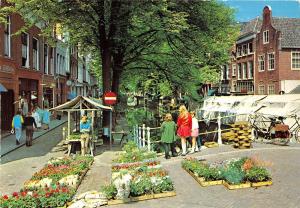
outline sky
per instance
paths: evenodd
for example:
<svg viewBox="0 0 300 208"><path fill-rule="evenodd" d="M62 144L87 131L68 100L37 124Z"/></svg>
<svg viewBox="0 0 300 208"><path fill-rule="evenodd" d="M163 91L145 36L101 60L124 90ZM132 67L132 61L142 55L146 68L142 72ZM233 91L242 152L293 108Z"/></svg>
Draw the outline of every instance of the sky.
<svg viewBox="0 0 300 208"><path fill-rule="evenodd" d="M258 16L262 17L262 13L263 7L267 5L271 6L272 12L272 16L277 17L287 17L300 18L300 0L221 0L224 4L228 5L236 10L236 20L239 22L245 22L250 20Z"/></svg>

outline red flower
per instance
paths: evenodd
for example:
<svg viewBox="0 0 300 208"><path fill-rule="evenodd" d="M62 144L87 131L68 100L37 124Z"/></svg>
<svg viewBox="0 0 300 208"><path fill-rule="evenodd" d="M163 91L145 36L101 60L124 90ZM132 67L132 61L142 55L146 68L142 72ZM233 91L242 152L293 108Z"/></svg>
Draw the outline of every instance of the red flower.
<svg viewBox="0 0 300 208"><path fill-rule="evenodd" d="M28 194L26 193L28 192L24 191L22 193L21 191L21 196L24 197Z"/></svg>
<svg viewBox="0 0 300 208"><path fill-rule="evenodd" d="M68 189L64 187L63 189L62 187L62 192L64 192L64 193L68 192Z"/></svg>
<svg viewBox="0 0 300 208"><path fill-rule="evenodd" d="M8 200L10 198L6 195L4 195L3 198L4 200Z"/></svg>
<svg viewBox="0 0 300 208"><path fill-rule="evenodd" d="M48 198L52 195L50 194L52 193L48 192L45 194L46 198Z"/></svg>
<svg viewBox="0 0 300 208"><path fill-rule="evenodd" d="M18 193L17 192L13 192L13 196L16 197L18 196Z"/></svg>
<svg viewBox="0 0 300 208"><path fill-rule="evenodd" d="M38 196L38 193L34 193L33 196L35 198L39 197Z"/></svg>

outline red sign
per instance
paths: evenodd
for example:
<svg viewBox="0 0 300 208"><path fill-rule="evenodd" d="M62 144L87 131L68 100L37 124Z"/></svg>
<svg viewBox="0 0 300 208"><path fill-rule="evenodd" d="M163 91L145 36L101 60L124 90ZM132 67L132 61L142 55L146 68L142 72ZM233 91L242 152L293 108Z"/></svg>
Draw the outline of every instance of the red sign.
<svg viewBox="0 0 300 208"><path fill-rule="evenodd" d="M117 100L117 95L113 92L106 92L104 95L104 103L107 105L112 105L116 104Z"/></svg>

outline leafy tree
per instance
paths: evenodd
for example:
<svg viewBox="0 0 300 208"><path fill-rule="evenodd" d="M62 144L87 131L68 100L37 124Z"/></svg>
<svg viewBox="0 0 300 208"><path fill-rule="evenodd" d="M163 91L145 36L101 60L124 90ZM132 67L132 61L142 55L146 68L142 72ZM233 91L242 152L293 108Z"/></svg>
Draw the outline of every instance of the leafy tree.
<svg viewBox="0 0 300 208"><path fill-rule="evenodd" d="M236 38L238 29L234 23L232 10L216 0L209 1L187 0L180 1L170 0L155 1L145 0L133 0L129 1L115 0L29 0L6 0L14 6L2 8L2 18L10 12L18 12L22 13L26 21L32 24L38 21L43 21L43 35L51 39L54 28L61 33L68 34L68 44L78 45L82 53L92 53L94 58L93 68L101 72L103 91L114 91L118 93L120 88L138 89L147 85L143 84L151 74L156 74L158 78L155 83L159 85L160 91L166 93L189 92L189 96L197 99L196 89L204 82L214 80L218 75L220 66L228 60L228 51Z"/></svg>

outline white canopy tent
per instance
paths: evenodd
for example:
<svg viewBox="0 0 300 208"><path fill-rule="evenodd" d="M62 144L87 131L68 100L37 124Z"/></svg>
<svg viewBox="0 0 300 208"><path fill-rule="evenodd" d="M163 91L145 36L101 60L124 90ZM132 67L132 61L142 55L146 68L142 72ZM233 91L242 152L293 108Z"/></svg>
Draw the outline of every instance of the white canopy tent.
<svg viewBox="0 0 300 208"><path fill-rule="evenodd" d="M92 133L94 133L94 115L95 111L109 111L110 113L110 123L109 130L110 146L111 148L112 140L111 134L112 126L112 108L108 106L103 105L101 101L97 99L92 98L90 97L78 96L73 99L63 104L50 109L50 111L64 111L68 113L68 127L67 136L69 137L71 133L71 128L70 124L71 116L71 112L82 111L82 110L87 111L91 111L92 115Z"/></svg>

